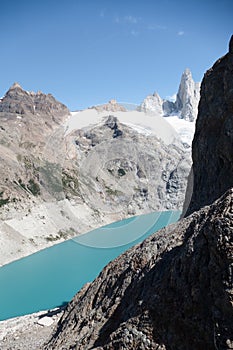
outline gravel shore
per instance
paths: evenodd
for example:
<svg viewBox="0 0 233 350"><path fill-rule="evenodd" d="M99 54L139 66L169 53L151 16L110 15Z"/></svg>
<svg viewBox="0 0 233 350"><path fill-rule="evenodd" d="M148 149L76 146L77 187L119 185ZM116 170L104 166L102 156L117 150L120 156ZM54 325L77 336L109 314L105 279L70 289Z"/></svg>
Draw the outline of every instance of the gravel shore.
<svg viewBox="0 0 233 350"><path fill-rule="evenodd" d="M40 311L40 312L11 319L0 322L0 350L38 350L42 348L43 344L47 342L53 330L56 326L59 320L63 313L64 308L59 308L52 310Z"/></svg>

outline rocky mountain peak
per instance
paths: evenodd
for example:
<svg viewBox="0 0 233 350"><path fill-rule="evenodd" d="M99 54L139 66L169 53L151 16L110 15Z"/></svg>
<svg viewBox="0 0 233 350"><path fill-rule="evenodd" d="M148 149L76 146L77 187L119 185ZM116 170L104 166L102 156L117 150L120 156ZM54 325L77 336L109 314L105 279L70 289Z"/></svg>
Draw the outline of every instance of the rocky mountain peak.
<svg viewBox="0 0 233 350"><path fill-rule="evenodd" d="M15 82L10 88L9 90L19 89L23 90L21 86L18 82Z"/></svg>
<svg viewBox="0 0 233 350"><path fill-rule="evenodd" d="M200 98L200 83L194 82L190 69L186 68L182 75L178 93L177 93L175 102L170 101L166 99L162 99L156 91L153 95L148 95L143 101L138 109L144 112L151 112L155 115L168 116L174 114L178 114L180 118L192 122L196 119L199 100Z"/></svg>
<svg viewBox="0 0 233 350"><path fill-rule="evenodd" d="M58 101L50 94L45 94L41 92L34 93L23 90L19 83L14 83L10 88L5 95L0 101L0 112L5 113L10 113L24 115L28 114L39 115L49 115L58 116L67 115L70 113L67 107Z"/></svg>
<svg viewBox="0 0 233 350"><path fill-rule="evenodd" d="M190 121L194 121L196 118L197 114L197 110L200 97L200 84L194 82L191 72L188 68L186 68L182 75L176 100L175 104L175 108L180 114L180 118Z"/></svg>
<svg viewBox="0 0 233 350"><path fill-rule="evenodd" d="M122 105L118 103L115 99L111 99L108 103L91 107L92 108L96 109L99 112L107 111L110 112L126 112L126 108Z"/></svg>
<svg viewBox="0 0 233 350"><path fill-rule="evenodd" d="M189 68L186 68L183 73L182 76L184 76L185 78L185 76L189 78L190 79L191 78L192 80L192 76L191 71Z"/></svg>

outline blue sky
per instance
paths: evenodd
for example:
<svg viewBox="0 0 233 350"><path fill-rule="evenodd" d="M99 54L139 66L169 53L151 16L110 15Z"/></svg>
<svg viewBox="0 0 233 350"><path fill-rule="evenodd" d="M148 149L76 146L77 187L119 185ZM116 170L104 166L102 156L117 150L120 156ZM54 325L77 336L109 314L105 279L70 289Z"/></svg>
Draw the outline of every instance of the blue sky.
<svg viewBox="0 0 233 350"><path fill-rule="evenodd" d="M181 75L186 67L190 68L195 81L201 81L204 73L218 58L227 52L229 39L233 31L233 0L134 0L120 0L116 1L106 0L16 0L6 1L0 0L0 26L1 40L0 61L1 65L0 84L1 97L15 81L19 82L25 90L35 91L40 90L46 93L52 93L56 98L64 103L72 110L80 109L105 102L112 98L131 103L140 103L145 96L156 91L164 98L177 92Z"/></svg>

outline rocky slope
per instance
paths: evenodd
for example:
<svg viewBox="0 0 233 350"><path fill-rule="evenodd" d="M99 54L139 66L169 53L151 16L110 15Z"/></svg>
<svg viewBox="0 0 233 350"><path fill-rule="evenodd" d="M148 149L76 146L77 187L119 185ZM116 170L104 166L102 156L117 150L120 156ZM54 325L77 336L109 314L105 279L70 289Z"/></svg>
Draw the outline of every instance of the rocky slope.
<svg viewBox="0 0 233 350"><path fill-rule="evenodd" d="M78 159L77 168L79 185L78 192L88 206L104 214L110 214L133 215L157 210L178 208L182 206L187 179L187 173L190 168L189 154L179 142L171 147L155 136L136 132L133 128L119 122L116 116L112 115L103 118L103 122L96 126L75 131L69 135L69 143L75 145L73 151L68 152Z"/></svg>
<svg viewBox="0 0 233 350"><path fill-rule="evenodd" d="M70 114L69 110L62 104L55 100L52 95L45 95L40 92L36 93L30 93L23 90L16 82L9 90L0 102L0 154L1 158L0 169L2 181L1 182L1 207L3 210L3 205L9 203L19 204L20 200L27 198L29 195L40 196L39 172L39 168L43 159L46 146L49 138L61 124L65 122ZM46 155L48 162L50 155Z"/></svg>
<svg viewBox="0 0 233 350"><path fill-rule="evenodd" d="M199 106L199 112L196 124L196 129L192 147L193 169L193 174L190 178L187 194L187 202L189 202L190 195L192 195L190 204L186 215L188 215L202 206L210 204L226 191L229 188L233 186L233 127L233 39L231 39L228 53L216 62L212 68L206 72L201 87L201 98ZM188 203L185 206L187 209Z"/></svg>
<svg viewBox="0 0 233 350"><path fill-rule="evenodd" d="M24 91L19 84L15 83L0 101L0 171L1 175L0 192L0 264L4 264L18 258L31 253L62 239L71 226L70 220L65 219L66 215L61 215L65 202L57 204L54 199L45 194L43 182L50 169L54 169L56 161L54 154L57 145L52 141L57 134L57 140L61 139L60 127L68 120L70 113L68 108L59 102L50 94L46 95L40 92L36 93ZM52 219L50 209L54 210L55 218L60 216L60 220Z"/></svg>
<svg viewBox="0 0 233 350"><path fill-rule="evenodd" d="M156 233L139 245L134 247L112 262L104 269L93 283L85 286L70 302L48 344L44 345L44 350L67 349L162 349L197 349L233 349L233 286L232 282L233 246L233 189L230 189L212 205L199 209L203 205L202 194L205 188L200 189L200 199L195 205L199 210L183 220ZM232 89L226 91L222 95L223 85L228 87L232 76L232 38L229 54L215 64L212 70L208 71L202 86L202 101L198 118L204 125L211 124L211 130L203 127L202 132L197 129L193 152L200 152L199 166L194 173L194 183L202 174L201 170L207 168L208 163L203 156L203 137L206 145L212 145L219 136L219 120L224 121L223 116L228 116L224 129L225 134L221 131L223 165L228 164L227 170L224 166L220 177L207 179L207 191L211 185L213 198L217 196L223 180L225 179L225 188L231 184L227 179L233 177L232 169L225 159L229 160L229 141L231 134L228 128L232 119ZM211 159L213 172L219 163L219 157L213 153ZM216 88L208 95L205 87L208 83ZM216 100L212 98L219 95L222 103L216 107ZM193 200L188 210L193 211ZM210 115L206 111L216 112ZM210 124L209 117L213 117Z"/></svg>
<svg viewBox="0 0 233 350"><path fill-rule="evenodd" d="M152 112L159 115L168 116L174 114L178 115L180 119L183 119L190 122L194 122L196 120L198 109L198 105L200 97L200 83L196 83L193 79L190 70L186 69L182 75L181 80L175 102L170 101L165 99L163 100L156 92L152 95L148 95L141 104L140 107L140 111Z"/></svg>

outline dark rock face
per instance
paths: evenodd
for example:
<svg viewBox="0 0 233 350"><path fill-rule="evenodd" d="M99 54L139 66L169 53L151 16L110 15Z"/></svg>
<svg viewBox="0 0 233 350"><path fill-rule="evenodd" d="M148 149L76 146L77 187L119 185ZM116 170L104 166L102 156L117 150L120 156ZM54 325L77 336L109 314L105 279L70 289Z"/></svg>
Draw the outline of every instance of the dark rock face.
<svg viewBox="0 0 233 350"><path fill-rule="evenodd" d="M211 203L222 195L228 189L233 186L233 91L233 52L232 48L233 36L231 39L229 53L217 61L211 69L207 71L204 77L201 88L201 96L195 134L192 146L193 170L194 180L192 198L186 216L200 208Z"/></svg>
<svg viewBox="0 0 233 350"><path fill-rule="evenodd" d="M231 349L233 345L233 310L232 306L233 296L232 276L233 236L232 220L233 214L233 190L229 190L225 195L212 205L204 208L176 224L166 228L155 234L139 245L128 251L107 266L93 283L84 287L72 300L60 321L56 332L44 349L48 350L57 349L109 349L172 349L176 350L199 349Z"/></svg>

